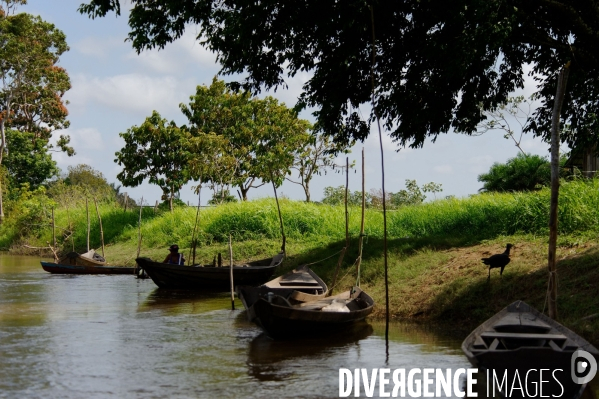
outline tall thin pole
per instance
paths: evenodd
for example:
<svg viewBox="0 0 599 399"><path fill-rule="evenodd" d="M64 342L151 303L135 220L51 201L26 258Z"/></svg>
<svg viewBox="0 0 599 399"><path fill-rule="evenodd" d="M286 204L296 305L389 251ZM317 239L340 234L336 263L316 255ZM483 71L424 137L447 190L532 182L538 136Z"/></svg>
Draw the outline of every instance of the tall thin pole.
<svg viewBox="0 0 599 399"><path fill-rule="evenodd" d="M192 259L192 263L190 264L194 265L195 263L196 247L196 232L199 221L201 202L201 196L200 198L201 190L201 184L198 188L198 204L196 213L196 217L195 221L194 228L192 235L192 239L190 251L191 251L190 258Z"/></svg>
<svg viewBox="0 0 599 399"><path fill-rule="evenodd" d="M88 199L86 197L86 207L87 225L87 252L91 251L90 250L90 219L88 203Z"/></svg>
<svg viewBox="0 0 599 399"><path fill-rule="evenodd" d="M559 136L561 110L565 94L567 81L570 67L569 69L569 62L560 72L558 77L556 93L552 115L551 136L551 191L550 210L549 225L548 266L549 273L547 299L548 297L548 316L556 320L558 316L557 309L557 284L556 257L558 218L559 175L559 145L560 141Z"/></svg>
<svg viewBox="0 0 599 399"><path fill-rule="evenodd" d="M356 272L357 278L356 285L360 287L360 269L362 257L363 245L364 232L365 212L365 167L364 148L362 148L362 201L361 205L362 209L361 218L361 223L359 239L358 247L359 251L357 263L356 268Z"/></svg>
<svg viewBox="0 0 599 399"><path fill-rule="evenodd" d="M232 310L235 310L234 295L233 264L232 240L231 235L231 233L229 236L229 247L230 267L230 282L231 300L231 304Z"/></svg>
<svg viewBox="0 0 599 399"><path fill-rule="evenodd" d="M334 276L333 281L329 295L332 295L337 281L338 274L346 252L349 246L349 241L348 218L348 184L349 168L349 164L348 157L346 157L346 181L344 202L345 204L345 223L346 239L345 246L342 250L338 261Z"/></svg>
<svg viewBox="0 0 599 399"><path fill-rule="evenodd" d="M101 240L102 250L102 256L105 257L104 248L104 243L103 230L101 217L98 206L96 198L94 196L94 201L99 221L100 231Z"/></svg>
<svg viewBox="0 0 599 399"><path fill-rule="evenodd" d="M389 299L388 276L388 265L387 242L387 230L386 207L385 176L384 171L384 156L382 134L379 117L376 109L375 98L375 81L374 72L376 57L376 41L374 21L374 11L372 6L370 6L371 14L372 38L372 62L371 75L372 95L371 99L373 111L377 121L379 136L381 159L382 185L382 196L384 232L384 259L385 281L386 321L385 336L387 361L389 356L389 343L388 339L389 331Z"/></svg>
<svg viewBox="0 0 599 399"><path fill-rule="evenodd" d="M142 195L141 199L139 215L138 228L138 243L137 254L136 258L139 258L141 249L142 236L141 231L142 214L143 206L143 197Z"/></svg>
<svg viewBox="0 0 599 399"><path fill-rule="evenodd" d="M75 251L74 246L74 241L73 234L74 234L71 223L69 213L69 208L67 203L66 208L67 218L70 235L72 245L72 249L73 253Z"/></svg>
<svg viewBox="0 0 599 399"><path fill-rule="evenodd" d="M52 236L53 240L52 243L53 243L52 247L52 251L54 255L55 259L55 262L59 261L55 251L56 249L56 243L55 224L55 217L54 208L52 208Z"/></svg>
<svg viewBox="0 0 599 399"><path fill-rule="evenodd" d="M274 178L272 178L272 183L276 202L277 206L280 224L280 226L282 237L282 243L281 250L283 253L285 257L286 255L286 251L285 247L286 243L286 239L284 231L283 221L279 202L277 194L276 187L274 180ZM271 177L272 177L272 173L271 172Z"/></svg>

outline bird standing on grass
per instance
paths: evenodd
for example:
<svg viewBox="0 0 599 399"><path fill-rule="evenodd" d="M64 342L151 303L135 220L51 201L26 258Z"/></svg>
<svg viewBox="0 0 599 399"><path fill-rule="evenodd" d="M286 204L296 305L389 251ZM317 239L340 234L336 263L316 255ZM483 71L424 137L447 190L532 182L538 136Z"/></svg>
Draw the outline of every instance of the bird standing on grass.
<svg viewBox="0 0 599 399"><path fill-rule="evenodd" d="M495 254L487 258L483 258L481 259L484 264L489 266L489 274L488 278L490 281L490 270L493 268L501 268L500 272L500 276L502 276L503 271L505 267L510 261L510 256L509 258L510 249L514 246L508 243L505 251L501 254Z"/></svg>

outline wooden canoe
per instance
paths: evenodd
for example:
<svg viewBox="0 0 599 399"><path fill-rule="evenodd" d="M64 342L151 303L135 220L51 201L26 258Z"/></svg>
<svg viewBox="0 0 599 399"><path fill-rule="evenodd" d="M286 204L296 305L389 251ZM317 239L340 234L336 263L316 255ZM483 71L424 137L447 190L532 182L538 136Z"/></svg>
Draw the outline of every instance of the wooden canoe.
<svg viewBox="0 0 599 399"><path fill-rule="evenodd" d="M275 294L284 298L292 304L296 304L304 302L308 302L324 298L328 292L328 288L326 284L318 275L305 265L303 265L258 287L250 286L237 286L236 291L246 310L249 321L254 321L256 317L253 306L260 297L265 297L269 292Z"/></svg>
<svg viewBox="0 0 599 399"><path fill-rule="evenodd" d="M160 263L147 258L137 258L136 262L150 277L158 287L168 289L210 290L223 292L230 290L230 266L215 267L211 265L193 265L189 266ZM283 261L284 254L280 253L271 258L235 265L233 267L234 285L259 285L269 280Z"/></svg>
<svg viewBox="0 0 599 399"><path fill-rule="evenodd" d="M58 274L134 274L134 268L111 265L106 262L104 258L100 256L92 249L86 253L82 254L75 252L71 252L62 257L57 263L51 262L41 262L42 268L48 272Z"/></svg>
<svg viewBox="0 0 599 399"><path fill-rule="evenodd" d="M372 311L374 307L374 302L372 298L358 287L354 287L350 290L330 297L292 305L286 298L273 293L262 296L254 303L253 308L255 315L254 321L270 336L277 339L298 336L307 336L335 331L347 327L353 323L365 319Z"/></svg>
<svg viewBox="0 0 599 399"><path fill-rule="evenodd" d="M539 384L541 376L543 381L543 394L567 399L580 397L585 387L574 382L571 376L574 352L581 350L589 352L596 360L599 356L599 351L587 341L562 325L522 301L516 301L499 312L478 327L463 341L462 349L472 365L489 373L491 380L495 374L501 380L506 374L508 383L501 392L504 396L515 397L525 397L531 395L535 388L533 382ZM523 390L511 389L517 375L524 384L530 384ZM542 375L538 375L541 369L550 369ZM527 387L530 395L525 394ZM526 380L527 372L529 376Z"/></svg>

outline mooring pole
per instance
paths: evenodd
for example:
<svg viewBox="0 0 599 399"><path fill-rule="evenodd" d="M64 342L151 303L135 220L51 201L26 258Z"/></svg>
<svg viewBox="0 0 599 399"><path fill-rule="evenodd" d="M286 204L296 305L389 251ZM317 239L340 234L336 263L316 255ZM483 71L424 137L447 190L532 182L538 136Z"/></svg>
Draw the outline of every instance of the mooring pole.
<svg viewBox="0 0 599 399"><path fill-rule="evenodd" d="M101 217L98 206L96 198L94 196L94 201L99 221L100 233L102 249L102 256L105 257L104 248L104 243L103 230Z"/></svg>
<svg viewBox="0 0 599 399"><path fill-rule="evenodd" d="M232 246L232 242L231 233L229 236L229 245L230 267L230 280L231 302L231 309L235 311L234 294L234 287L233 266L233 257Z"/></svg>

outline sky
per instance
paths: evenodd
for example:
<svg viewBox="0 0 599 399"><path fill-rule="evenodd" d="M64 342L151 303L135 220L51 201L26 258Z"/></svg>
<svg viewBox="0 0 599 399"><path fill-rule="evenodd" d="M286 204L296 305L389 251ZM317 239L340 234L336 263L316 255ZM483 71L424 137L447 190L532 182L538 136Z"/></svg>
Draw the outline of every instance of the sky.
<svg viewBox="0 0 599 399"><path fill-rule="evenodd" d="M179 103L188 103L197 85L209 85L220 69L216 61L216 55L203 48L195 39L199 31L190 26L182 38L168 45L162 50L145 51L139 54L125 40L129 31L126 9L130 2L124 1L123 13L119 18L113 13L106 17L93 20L77 12L77 8L85 0L31 0L17 11L38 15L65 33L71 50L61 56L59 65L66 69L71 79L72 87L64 96L68 103L70 127L53 135L57 138L62 134L69 134L77 155L69 157L62 153L54 153L53 157L62 171L66 171L69 166L87 164L103 173L107 180L119 184L116 176L122 169L114 161L116 153L125 145L119 134L134 126L139 126L155 109L164 118L182 124L188 122L179 109ZM396 192L405 188L406 179L415 180L420 186L429 182L441 183L443 191L437 197L451 196L462 197L477 193L483 185L476 178L497 162L502 163L517 155L519 151L512 140L505 139L503 131L495 130L476 137L452 133L441 134L434 143L428 141L420 149L400 148L383 132L385 186L386 192ZM357 170L361 168L361 152L364 147L366 163L366 191L382 188L380 145L378 131L373 129L366 142L356 144L349 155L350 162L356 160ZM311 77L307 72L286 80L289 89L262 93L259 97L271 95L290 107L294 106L304 83ZM311 184L311 198L316 201L321 200L326 186L343 186L346 179L340 174L330 172L314 179ZM144 203L153 204L161 198L161 190L156 186L145 183L135 188L124 187L120 190L138 201L143 197ZM549 145L529 135L522 138L521 147L528 153L548 156ZM277 195L299 200L305 199L302 187L286 181L278 190ZM273 196L272 185L248 191L249 199ZM190 183L181 190L181 199L192 204L198 203ZM349 190L361 190L361 173L350 173ZM529 95L535 90L534 82L527 80L524 90L515 94ZM299 116L314 122L311 112L306 111ZM202 190L202 204L206 203L211 194ZM345 164L345 154L337 163ZM232 77L222 76L222 80L229 81Z"/></svg>

